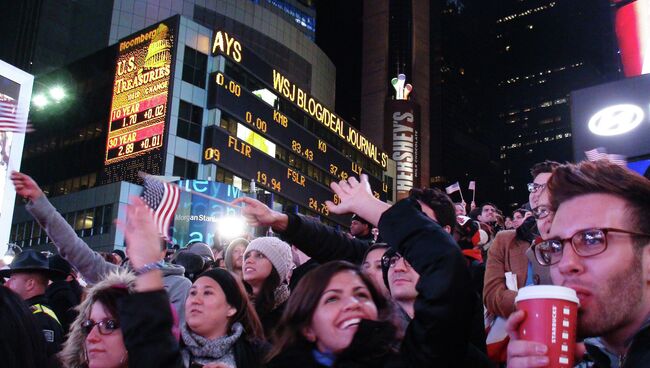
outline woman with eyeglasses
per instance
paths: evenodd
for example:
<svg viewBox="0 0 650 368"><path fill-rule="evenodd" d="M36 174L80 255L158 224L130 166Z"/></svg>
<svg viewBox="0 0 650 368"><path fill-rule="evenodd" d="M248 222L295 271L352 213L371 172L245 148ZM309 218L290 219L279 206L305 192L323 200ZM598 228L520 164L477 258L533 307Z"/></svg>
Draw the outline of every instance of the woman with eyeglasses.
<svg viewBox="0 0 650 368"><path fill-rule="evenodd" d="M96 284L88 290L86 298L79 306L79 314L76 320L72 323L68 337L59 356L64 367L86 367L90 368L97 367L129 367L129 356L124 343L123 333L120 327L120 317L118 311L118 302L134 290L135 275L125 272L111 273L102 281Z"/></svg>

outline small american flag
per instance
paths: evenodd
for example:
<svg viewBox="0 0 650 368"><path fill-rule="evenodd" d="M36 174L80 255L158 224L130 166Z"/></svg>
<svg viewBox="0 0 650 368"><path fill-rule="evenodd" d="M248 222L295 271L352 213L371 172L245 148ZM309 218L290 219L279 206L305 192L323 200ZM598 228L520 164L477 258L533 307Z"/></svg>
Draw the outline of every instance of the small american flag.
<svg viewBox="0 0 650 368"><path fill-rule="evenodd" d="M169 228L179 204L180 194L180 190L178 186L160 181L149 175L145 175L143 179L144 181L144 189L142 195L143 200L152 210L157 227L162 236L169 241Z"/></svg>
<svg viewBox="0 0 650 368"><path fill-rule="evenodd" d="M25 133L28 129L26 124L27 118L18 108L15 102L11 101L0 101L0 131L21 133Z"/></svg>
<svg viewBox="0 0 650 368"><path fill-rule="evenodd" d="M625 156L617 154L608 154L605 148L599 147L585 152L588 161L606 160L612 163L617 165L627 167L627 161Z"/></svg>
<svg viewBox="0 0 650 368"><path fill-rule="evenodd" d="M474 181L470 181L469 183L468 190L475 190L476 186L476 182Z"/></svg>
<svg viewBox="0 0 650 368"><path fill-rule="evenodd" d="M457 182L445 188L447 194L451 194L457 191L460 191L460 187L459 182Z"/></svg>
<svg viewBox="0 0 650 368"><path fill-rule="evenodd" d="M591 161L595 161L603 159L607 159L607 154L605 148L601 147L600 147L587 151L585 151L585 153L587 160Z"/></svg>

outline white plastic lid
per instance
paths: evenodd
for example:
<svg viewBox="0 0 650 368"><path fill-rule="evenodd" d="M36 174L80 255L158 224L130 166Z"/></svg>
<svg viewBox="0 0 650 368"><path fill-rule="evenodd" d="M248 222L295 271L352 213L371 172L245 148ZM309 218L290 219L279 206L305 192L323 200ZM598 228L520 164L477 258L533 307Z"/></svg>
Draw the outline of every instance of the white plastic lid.
<svg viewBox="0 0 650 368"><path fill-rule="evenodd" d="M519 289L515 301L516 303L524 300L537 299L558 299L565 300L579 304L579 300L576 293L573 289L561 286L547 285L533 285Z"/></svg>

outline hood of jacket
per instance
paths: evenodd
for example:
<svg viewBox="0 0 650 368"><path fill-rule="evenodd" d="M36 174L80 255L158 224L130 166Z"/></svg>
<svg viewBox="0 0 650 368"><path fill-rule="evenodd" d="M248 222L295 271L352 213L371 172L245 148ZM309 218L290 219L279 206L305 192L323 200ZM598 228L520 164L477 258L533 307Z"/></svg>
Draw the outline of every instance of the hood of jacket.
<svg viewBox="0 0 650 368"><path fill-rule="evenodd" d="M81 328L82 322L87 319L90 314L93 302L100 291L113 287L118 286L126 287L130 293L134 292L135 278L134 274L122 269L116 271L108 274L105 278L88 289L87 295L83 302L76 308L79 314L72 324L66 340L61 351L58 355L63 367L86 367L87 365L85 350L85 336Z"/></svg>
<svg viewBox="0 0 650 368"><path fill-rule="evenodd" d="M183 266L174 264L168 263L165 262L163 267L161 269L163 276L164 277L172 275L175 275L184 277L185 268Z"/></svg>

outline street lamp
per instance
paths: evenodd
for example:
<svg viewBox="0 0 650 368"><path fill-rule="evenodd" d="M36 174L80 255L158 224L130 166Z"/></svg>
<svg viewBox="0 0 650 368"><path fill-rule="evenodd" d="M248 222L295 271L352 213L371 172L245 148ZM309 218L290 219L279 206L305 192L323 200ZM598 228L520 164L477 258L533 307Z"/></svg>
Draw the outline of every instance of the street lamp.
<svg viewBox="0 0 650 368"><path fill-rule="evenodd" d="M37 109L41 109L50 104L51 102L56 103L60 103L65 99L67 95L65 90L62 86L56 85L57 86L50 87L47 94L43 93L39 93L34 95L32 99L32 103ZM42 85L42 83L38 83Z"/></svg>

